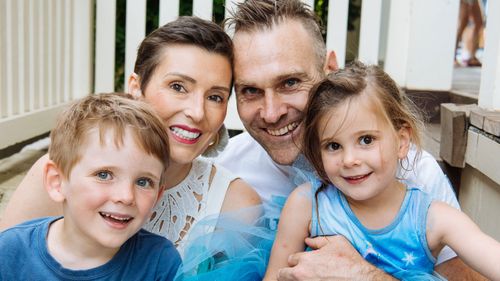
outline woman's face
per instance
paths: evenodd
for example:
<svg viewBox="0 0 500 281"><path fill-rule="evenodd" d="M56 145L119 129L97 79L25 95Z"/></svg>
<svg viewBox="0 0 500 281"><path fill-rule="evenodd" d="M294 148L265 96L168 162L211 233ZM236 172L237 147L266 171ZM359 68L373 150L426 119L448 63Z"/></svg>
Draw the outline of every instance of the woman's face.
<svg viewBox="0 0 500 281"><path fill-rule="evenodd" d="M200 155L214 139L225 118L231 83L231 66L229 60L221 55L209 52L199 47L187 45L171 45L165 49L160 63L155 70L149 81L142 98L152 106L163 120L169 136L169 143L171 158L175 163L182 164L191 163L193 159Z"/></svg>

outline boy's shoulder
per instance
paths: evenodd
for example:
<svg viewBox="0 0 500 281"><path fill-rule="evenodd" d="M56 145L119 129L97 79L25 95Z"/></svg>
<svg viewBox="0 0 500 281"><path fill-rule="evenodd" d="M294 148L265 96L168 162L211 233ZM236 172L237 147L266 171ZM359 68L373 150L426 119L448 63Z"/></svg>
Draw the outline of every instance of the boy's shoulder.
<svg viewBox="0 0 500 281"><path fill-rule="evenodd" d="M181 263L181 258L177 250L171 241L161 236L142 229L140 229L137 233L128 240L124 246L130 251L132 251L132 258L137 261L130 263L140 266L137 270L143 270L142 265L146 263L149 265L148 274L152 274L156 272L155 276L168 276L167 281L172 279Z"/></svg>
<svg viewBox="0 0 500 281"><path fill-rule="evenodd" d="M21 223L13 226L0 232L0 241L3 241L8 238L13 237L21 238L26 235L30 236L38 232L38 230L47 229L49 224L56 220L62 217L41 217L43 218L38 218Z"/></svg>

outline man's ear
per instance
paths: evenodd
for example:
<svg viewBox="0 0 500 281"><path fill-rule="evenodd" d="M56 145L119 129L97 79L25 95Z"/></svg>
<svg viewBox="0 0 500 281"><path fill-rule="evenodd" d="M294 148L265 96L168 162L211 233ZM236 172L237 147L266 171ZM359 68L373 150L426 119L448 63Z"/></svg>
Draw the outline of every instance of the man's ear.
<svg viewBox="0 0 500 281"><path fill-rule="evenodd" d="M405 158L407 156L411 143L411 128L407 127L402 127L402 128L398 130L397 134L399 139L398 158L401 159Z"/></svg>
<svg viewBox="0 0 500 281"><path fill-rule="evenodd" d="M142 97L142 94L140 86L140 81L139 77L136 73L132 73L129 77L128 82L128 93L129 93L135 97L137 99Z"/></svg>
<svg viewBox="0 0 500 281"><path fill-rule="evenodd" d="M64 177L62 173L53 161L49 160L44 167L44 173L43 177L44 183L45 188L49 195L51 199L57 202L63 202L65 199L64 193L62 187Z"/></svg>
<svg viewBox="0 0 500 281"><path fill-rule="evenodd" d="M331 72L338 70L338 67L336 55L334 51L327 51L325 64L324 67L325 74L329 74Z"/></svg>

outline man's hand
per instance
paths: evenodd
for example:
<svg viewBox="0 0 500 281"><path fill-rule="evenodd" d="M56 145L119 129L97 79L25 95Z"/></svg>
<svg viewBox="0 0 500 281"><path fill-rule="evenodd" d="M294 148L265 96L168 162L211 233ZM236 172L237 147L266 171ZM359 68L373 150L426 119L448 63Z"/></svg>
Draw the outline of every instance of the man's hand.
<svg viewBox="0 0 500 281"><path fill-rule="evenodd" d="M334 236L310 238L306 238L305 243L314 251L306 252L302 252L290 255L288 261L289 267L281 269L278 274L278 281L308 280L387 280L393 277L378 269L363 259L344 236L338 235Z"/></svg>

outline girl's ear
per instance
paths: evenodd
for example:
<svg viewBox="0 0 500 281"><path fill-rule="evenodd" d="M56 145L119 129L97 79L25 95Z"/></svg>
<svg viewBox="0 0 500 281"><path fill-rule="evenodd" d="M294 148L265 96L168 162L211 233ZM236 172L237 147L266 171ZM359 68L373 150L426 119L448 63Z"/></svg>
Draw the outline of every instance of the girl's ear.
<svg viewBox="0 0 500 281"><path fill-rule="evenodd" d="M51 199L57 202L63 202L65 199L64 193L62 189L62 185L64 177L59 169L53 161L49 160L44 167L44 172L43 176L44 184L45 188L49 195Z"/></svg>
<svg viewBox="0 0 500 281"><path fill-rule="evenodd" d="M401 127L403 128L399 129L397 134L399 139L398 158L402 159L406 157L410 147L411 143L411 128L407 127Z"/></svg>
<svg viewBox="0 0 500 281"><path fill-rule="evenodd" d="M132 73L129 78L128 81L128 92L136 98L141 98L142 94L140 86L139 76L135 73Z"/></svg>

